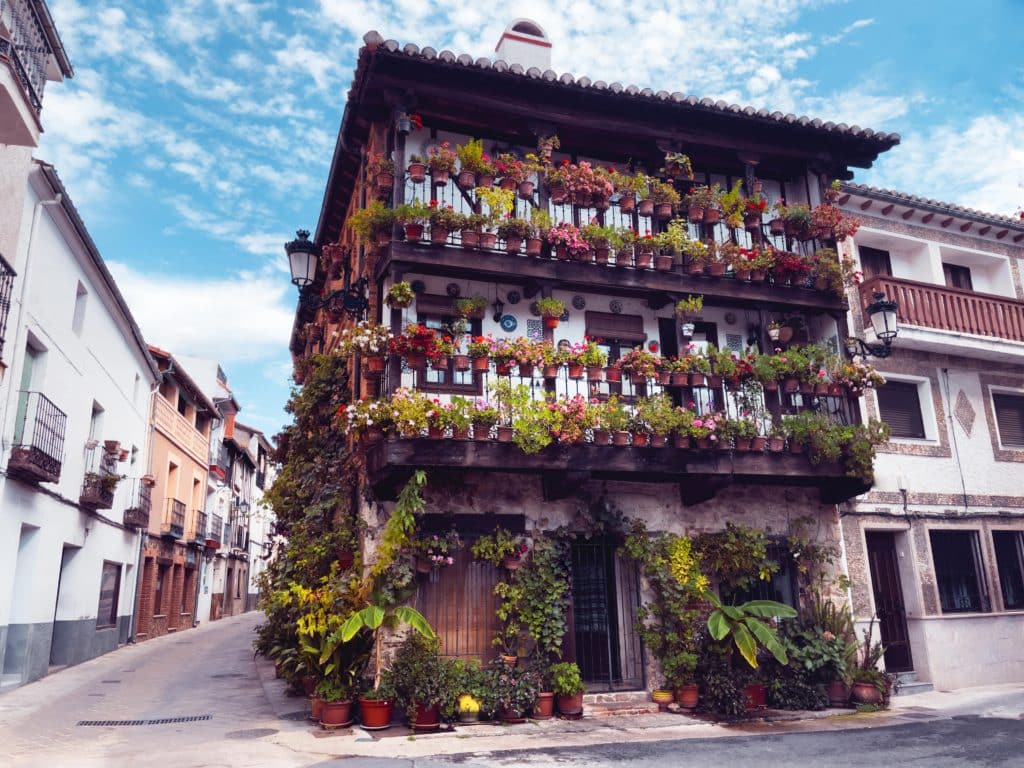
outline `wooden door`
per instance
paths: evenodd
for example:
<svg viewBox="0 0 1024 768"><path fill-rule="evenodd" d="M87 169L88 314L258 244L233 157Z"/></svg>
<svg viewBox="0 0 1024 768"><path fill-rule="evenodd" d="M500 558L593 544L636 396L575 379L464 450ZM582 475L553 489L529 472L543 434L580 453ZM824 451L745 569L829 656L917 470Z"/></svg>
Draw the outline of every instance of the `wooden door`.
<svg viewBox="0 0 1024 768"><path fill-rule="evenodd" d="M874 599L882 643L886 650L884 655L886 670L890 672L912 671L913 667L894 536L892 532L866 532L867 549Z"/></svg>
<svg viewBox="0 0 1024 768"><path fill-rule="evenodd" d="M417 593L417 608L427 619L439 637L442 655L487 662L496 656L492 642L496 628L494 587L498 579L497 569L490 565L474 561L467 548L456 553L454 564L416 577L422 580Z"/></svg>

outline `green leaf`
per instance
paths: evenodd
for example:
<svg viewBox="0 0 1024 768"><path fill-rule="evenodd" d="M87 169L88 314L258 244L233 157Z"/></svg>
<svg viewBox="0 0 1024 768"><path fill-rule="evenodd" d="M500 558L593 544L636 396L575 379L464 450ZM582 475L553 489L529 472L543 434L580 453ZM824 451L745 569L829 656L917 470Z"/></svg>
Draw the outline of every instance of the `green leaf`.
<svg viewBox="0 0 1024 768"><path fill-rule="evenodd" d="M779 602L768 600L754 600L746 603L739 607L747 614L763 618L770 618L774 617L785 618L793 618L797 616L797 612L791 607Z"/></svg>
<svg viewBox="0 0 1024 768"><path fill-rule="evenodd" d="M379 628L384 621L386 613L384 609L376 605L371 605L358 612L364 625L371 630L375 630Z"/></svg>
<svg viewBox="0 0 1024 768"><path fill-rule="evenodd" d="M756 669L758 667L756 655L757 646L753 636L750 633L745 625L741 623L735 625L733 629L733 633L735 644L743 657L751 667Z"/></svg>
<svg viewBox="0 0 1024 768"><path fill-rule="evenodd" d="M736 606L723 605L721 610L733 621L738 621L744 618L744 614L741 608L735 607Z"/></svg>
<svg viewBox="0 0 1024 768"><path fill-rule="evenodd" d="M348 642L364 627L364 623L362 619L361 612L357 612L350 616L341 627L340 631L343 642Z"/></svg>
<svg viewBox="0 0 1024 768"><path fill-rule="evenodd" d="M400 606L395 609L394 615L397 619L409 625L423 636L429 639L434 639L435 634L427 619L418 611L408 606Z"/></svg>
<svg viewBox="0 0 1024 768"><path fill-rule="evenodd" d="M780 643L776 634L773 630L762 622L756 619L751 618L747 620L747 625L757 638L768 651L771 652L778 662L784 665L788 664L788 658L784 646Z"/></svg>
<svg viewBox="0 0 1024 768"><path fill-rule="evenodd" d="M724 615L720 610L716 610L708 617L708 628L711 635L716 641L720 641L730 633L730 626L728 621Z"/></svg>

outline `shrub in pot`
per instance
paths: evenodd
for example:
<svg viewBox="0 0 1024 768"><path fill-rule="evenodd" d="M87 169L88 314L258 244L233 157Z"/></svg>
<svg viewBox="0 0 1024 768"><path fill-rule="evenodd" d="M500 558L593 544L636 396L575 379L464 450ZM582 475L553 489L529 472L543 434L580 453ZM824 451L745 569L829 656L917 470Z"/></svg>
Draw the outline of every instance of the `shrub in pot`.
<svg viewBox="0 0 1024 768"><path fill-rule="evenodd" d="M391 665L390 672L395 685L397 704L403 708L412 728L423 730L434 729L439 726L441 717L450 718L454 715L457 699L460 693L461 682L458 678L452 660L442 658L439 653L439 644L436 638L428 638L418 634L412 634L398 648Z"/></svg>
<svg viewBox="0 0 1024 768"><path fill-rule="evenodd" d="M561 662L552 665L551 670L553 691L556 697L558 707L560 714L573 716L583 714L583 693L586 691L578 665L573 662Z"/></svg>

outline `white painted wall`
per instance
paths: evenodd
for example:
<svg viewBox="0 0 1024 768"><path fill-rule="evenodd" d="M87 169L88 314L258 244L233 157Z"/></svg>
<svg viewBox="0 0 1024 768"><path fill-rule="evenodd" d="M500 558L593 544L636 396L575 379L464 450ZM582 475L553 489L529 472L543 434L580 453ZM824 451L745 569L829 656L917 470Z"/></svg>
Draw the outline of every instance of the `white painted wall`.
<svg viewBox="0 0 1024 768"><path fill-rule="evenodd" d="M89 515L77 506L86 465L86 449L94 401L104 409L100 439L119 440L123 448L137 448L136 463L122 462L117 469L132 479L146 473L149 393L155 380L146 355L132 335L128 319L124 317L60 206L35 204L53 195L38 168L34 166L24 204L18 250L12 256L17 273L5 355L11 367L0 389L0 460L5 467L14 436L18 385L25 359L24 351L27 338L45 350L33 388L42 392L68 415L61 481L38 488L0 475L0 624L50 622L60 620L96 617L103 560L134 566L138 558L139 535L119 525L133 484L122 480L117 489L113 509ZM29 565L31 592L13 588L21 527L38 527ZM136 568L122 570L119 615L132 613ZM81 336L72 331L72 320L79 283L88 295ZM57 587L63 546L82 547L71 563L57 604Z"/></svg>

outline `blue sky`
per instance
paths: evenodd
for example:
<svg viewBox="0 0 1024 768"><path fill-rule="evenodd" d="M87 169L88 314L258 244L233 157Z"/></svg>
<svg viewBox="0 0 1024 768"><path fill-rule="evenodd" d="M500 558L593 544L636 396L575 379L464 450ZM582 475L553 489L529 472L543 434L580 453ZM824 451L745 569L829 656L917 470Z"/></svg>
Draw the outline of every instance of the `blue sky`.
<svg viewBox="0 0 1024 768"><path fill-rule="evenodd" d="M273 434L284 423L290 368L287 344L295 297L281 247L298 227L315 228L334 141L362 34L372 28L396 40L488 57L508 19L477 0L295 0L289 3L236 0L51 0L50 7L75 68L75 79L46 88L43 117L46 134L36 155L56 165L150 342L180 353L218 358L243 406L242 419ZM686 93L901 133L903 142L855 180L1009 215L1024 204L1024 56L1020 44L1024 4L1016 0L982 0L972 3L863 0L761 0L755 3L706 0L650 0L630 4L615 0L518 0L514 12L539 21L552 41L555 71Z"/></svg>

